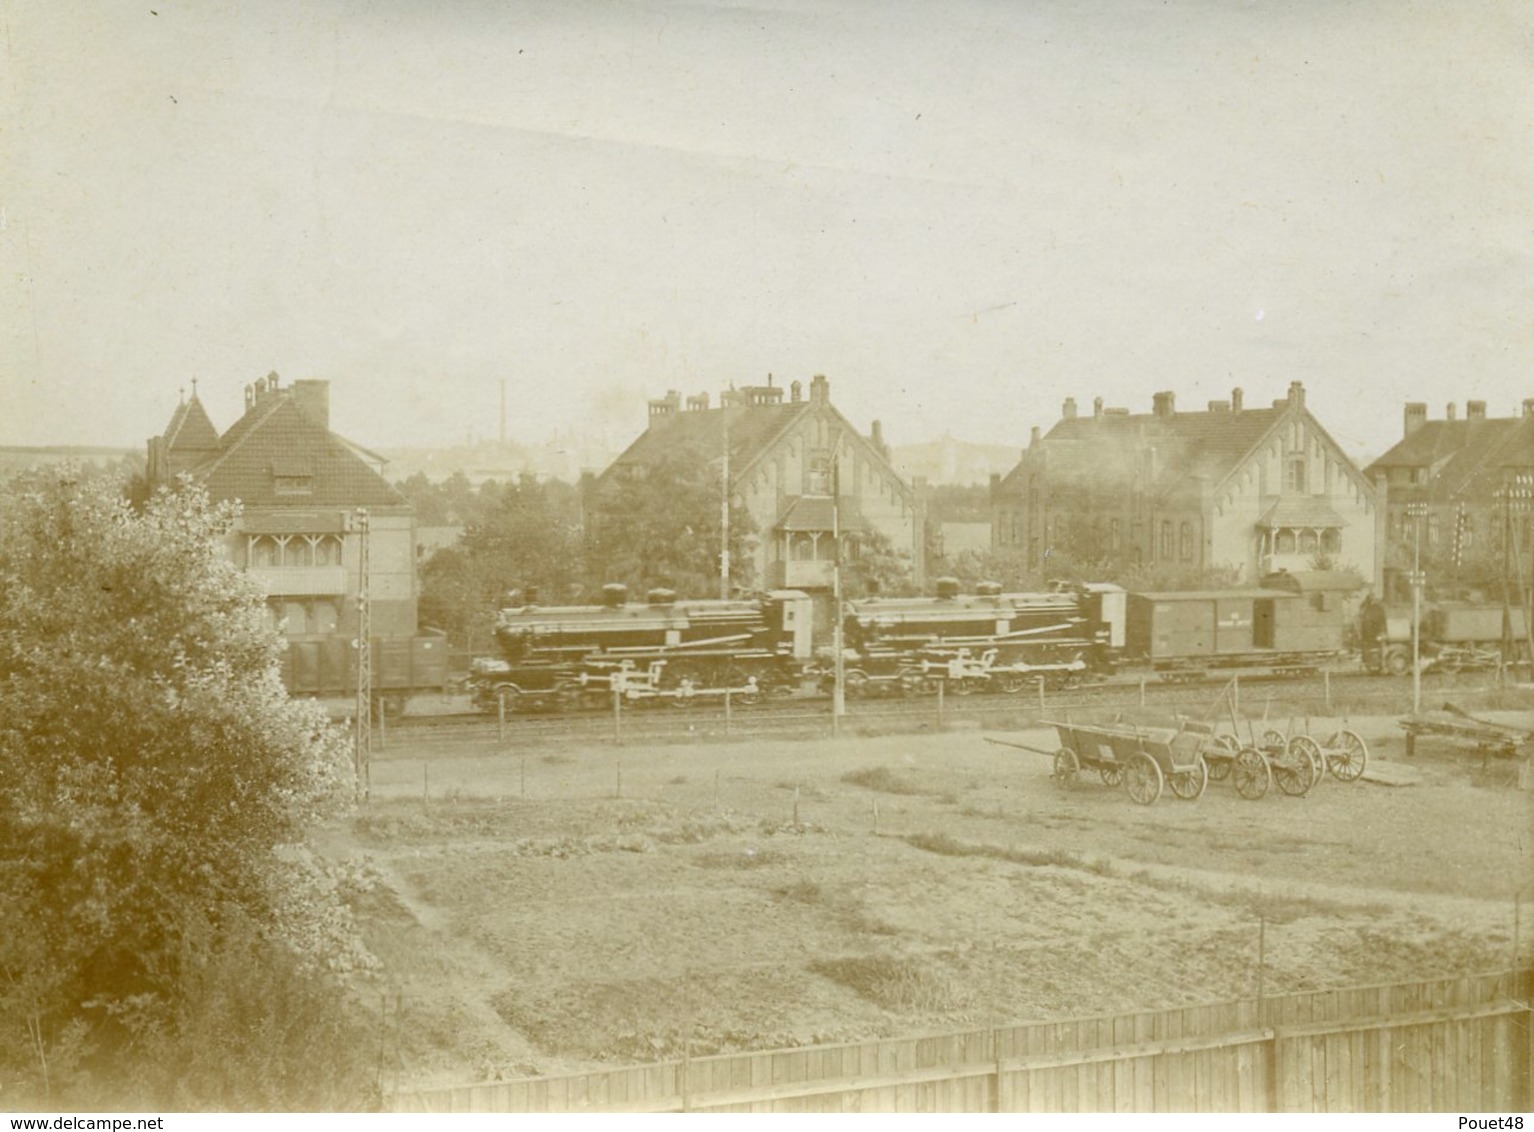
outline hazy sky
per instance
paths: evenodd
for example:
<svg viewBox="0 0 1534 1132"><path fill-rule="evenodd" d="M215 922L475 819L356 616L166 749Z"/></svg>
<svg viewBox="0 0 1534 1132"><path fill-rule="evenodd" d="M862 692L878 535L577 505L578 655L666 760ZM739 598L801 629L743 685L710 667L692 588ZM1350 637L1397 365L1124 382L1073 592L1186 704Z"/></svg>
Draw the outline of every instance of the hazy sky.
<svg viewBox="0 0 1534 1132"><path fill-rule="evenodd" d="M242 385L267 373L332 380L333 424L369 447L439 444L495 435L499 379L509 383L512 437L534 441L567 426L637 432L648 396L827 373L835 402L861 427L877 416L897 445L940 436L1023 445L1031 425L1050 427L1066 394L1147 410L1153 390L1175 389L1182 409L1242 388L1261 405L1302 379L1320 420L1351 450L1380 450L1399 435L1402 401L1484 398L1505 415L1534 390L1534 9L1529 3L1179 0L690 3L271 0L1 0L5 30L0 180L0 444L139 444L162 428L193 377L219 428L239 415Z"/></svg>

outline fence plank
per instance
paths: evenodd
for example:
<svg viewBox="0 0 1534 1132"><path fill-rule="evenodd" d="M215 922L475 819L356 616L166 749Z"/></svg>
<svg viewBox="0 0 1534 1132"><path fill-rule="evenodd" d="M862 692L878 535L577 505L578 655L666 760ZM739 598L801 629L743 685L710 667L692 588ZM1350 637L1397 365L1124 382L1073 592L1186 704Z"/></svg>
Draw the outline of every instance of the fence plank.
<svg viewBox="0 0 1534 1132"><path fill-rule="evenodd" d="M691 1059L687 1091L690 1107L718 1111L983 1111L994 1107L1025 1111L1258 1111L1267 1109L1328 1111L1514 1111L1531 1097L1528 990L1534 987L1534 969L1499 975L1446 978L1415 983L1306 993L1269 999L1030 1024L879 1041ZM682 1063L674 1061L596 1072L395 1094L395 1112L583 1111L672 1111L681 1107ZM1284 1022L1270 1037L1259 1022Z"/></svg>

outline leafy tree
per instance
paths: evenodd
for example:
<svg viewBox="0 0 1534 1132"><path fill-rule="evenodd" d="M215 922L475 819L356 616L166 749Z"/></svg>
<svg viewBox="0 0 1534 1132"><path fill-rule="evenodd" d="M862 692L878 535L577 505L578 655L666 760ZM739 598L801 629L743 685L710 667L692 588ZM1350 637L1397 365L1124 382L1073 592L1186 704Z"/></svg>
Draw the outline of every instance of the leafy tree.
<svg viewBox="0 0 1534 1132"><path fill-rule="evenodd" d="M189 987L208 989L210 964L234 978L227 957L259 952L266 972L296 994L325 997L337 1018L346 1016L330 975L368 963L325 873L298 849L312 824L344 807L352 779L344 739L315 707L287 699L278 676L278 638L264 626L261 594L220 550L234 512L190 486L158 494L136 513L106 479L85 480L57 467L24 476L0 491L0 909L0 1087L12 1103L29 1096L42 1105L112 1093L137 1080L144 1104L196 1103L196 1086L181 1073L198 1038L188 1027ZM323 1030L289 1031L285 1059L337 1058ZM240 1024L259 1027L244 1049L249 1055L292 997L273 991ZM291 1108L279 1082L250 1101ZM354 1075L338 1104L363 1104L365 1085ZM240 1073L240 1049L229 1045L227 1071Z"/></svg>
<svg viewBox="0 0 1534 1132"><path fill-rule="evenodd" d="M612 582L624 583L637 594L654 587L672 588L685 598L718 596L721 521L719 464L693 449L678 448L634 474L616 477L594 489L587 516L586 575L592 589ZM732 504L730 511L731 576L736 588L748 588L755 583L750 569L756 528L747 510Z"/></svg>
<svg viewBox="0 0 1534 1132"><path fill-rule="evenodd" d="M479 638L479 630L485 628L497 600L508 591L538 588L545 602L565 599L581 579L580 511L576 489L559 481L541 481L527 474L513 484L486 483L479 490L470 509L475 516L456 546L437 551L423 567L419 610L423 623L445 630L456 645L473 645Z"/></svg>
<svg viewBox="0 0 1534 1132"><path fill-rule="evenodd" d="M896 550L884 534L876 530L869 530L859 535L855 543L850 540L843 562L843 594L849 599L877 596L907 596L914 593L910 552Z"/></svg>

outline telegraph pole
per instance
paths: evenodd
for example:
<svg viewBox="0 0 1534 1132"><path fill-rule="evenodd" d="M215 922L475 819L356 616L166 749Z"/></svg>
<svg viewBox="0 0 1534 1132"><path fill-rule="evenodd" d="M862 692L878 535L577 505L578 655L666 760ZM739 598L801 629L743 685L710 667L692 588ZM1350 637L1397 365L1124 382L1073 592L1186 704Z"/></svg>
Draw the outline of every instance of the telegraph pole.
<svg viewBox="0 0 1534 1132"><path fill-rule="evenodd" d="M1422 591L1424 582L1420 560L1422 519L1427 509L1425 502L1408 503L1407 512L1414 518L1414 566L1411 578L1413 604L1412 609L1412 662L1413 688L1412 709L1414 715L1421 712L1421 671L1420 626Z"/></svg>
<svg viewBox="0 0 1534 1132"><path fill-rule="evenodd" d="M354 765L357 779L356 789L359 800L367 797L371 743L372 707L371 626L369 584L370 562L370 524L367 509L360 509L355 513L354 529L358 536L359 581L357 599L358 614Z"/></svg>
<svg viewBox="0 0 1534 1132"><path fill-rule="evenodd" d="M730 537L730 491L728 406L722 405L721 412L723 435L723 453L721 483L721 541L720 564L720 600L728 600L731 595L731 567L729 541Z"/></svg>
<svg viewBox="0 0 1534 1132"><path fill-rule="evenodd" d="M832 573L833 591L833 623L834 679L832 707L833 735L839 734L842 720L845 714L845 670L841 567L842 563L839 516L840 502L839 461L839 437L838 444L833 450L831 473L833 565Z"/></svg>

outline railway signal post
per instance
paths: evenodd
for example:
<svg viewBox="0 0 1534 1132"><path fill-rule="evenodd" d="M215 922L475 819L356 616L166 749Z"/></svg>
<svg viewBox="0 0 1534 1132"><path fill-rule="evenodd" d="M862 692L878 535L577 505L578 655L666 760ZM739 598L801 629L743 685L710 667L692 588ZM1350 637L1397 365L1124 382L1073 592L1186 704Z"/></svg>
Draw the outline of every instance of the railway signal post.
<svg viewBox="0 0 1534 1132"><path fill-rule="evenodd" d="M1412 711L1414 715L1421 713L1421 667L1420 628L1422 593L1425 579L1421 567L1421 549L1422 521L1426 513L1426 503L1414 502L1407 505L1407 513L1414 519L1414 563L1410 581L1412 590Z"/></svg>

